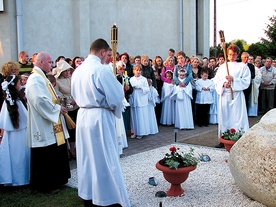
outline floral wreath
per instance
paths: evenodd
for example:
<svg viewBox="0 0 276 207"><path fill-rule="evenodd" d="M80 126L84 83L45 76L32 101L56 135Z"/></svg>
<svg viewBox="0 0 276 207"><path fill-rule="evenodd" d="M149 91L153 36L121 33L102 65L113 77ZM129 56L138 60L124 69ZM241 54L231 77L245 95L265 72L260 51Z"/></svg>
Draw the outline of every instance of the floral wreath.
<svg viewBox="0 0 276 207"><path fill-rule="evenodd" d="M187 73L188 72L184 69L182 69L178 71L178 74L181 75L186 75Z"/></svg>
<svg viewBox="0 0 276 207"><path fill-rule="evenodd" d="M9 84L14 85L13 79L14 80L16 76L15 75L11 75L13 76L11 80L9 82L5 81L1 84L3 90L5 91L6 95L6 100L9 101L10 105L14 105L14 101L11 96L9 91L8 86L11 85Z"/></svg>

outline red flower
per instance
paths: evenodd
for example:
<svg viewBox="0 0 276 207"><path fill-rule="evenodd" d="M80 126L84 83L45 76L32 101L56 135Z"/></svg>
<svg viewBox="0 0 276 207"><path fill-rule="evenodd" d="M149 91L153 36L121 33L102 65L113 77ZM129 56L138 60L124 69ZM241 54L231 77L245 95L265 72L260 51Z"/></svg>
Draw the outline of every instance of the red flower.
<svg viewBox="0 0 276 207"><path fill-rule="evenodd" d="M177 148L176 150L176 147L173 146L172 148L171 146L169 150L173 152L176 152Z"/></svg>
<svg viewBox="0 0 276 207"><path fill-rule="evenodd" d="M230 133L235 133L237 131L233 128L231 128L230 131Z"/></svg>

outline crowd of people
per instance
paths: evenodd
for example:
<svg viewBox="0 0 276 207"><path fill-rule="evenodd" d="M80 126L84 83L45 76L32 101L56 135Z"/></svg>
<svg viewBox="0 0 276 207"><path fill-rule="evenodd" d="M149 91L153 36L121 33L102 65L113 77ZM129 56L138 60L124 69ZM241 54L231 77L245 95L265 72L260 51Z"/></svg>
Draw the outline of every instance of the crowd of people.
<svg viewBox="0 0 276 207"><path fill-rule="evenodd" d="M67 58L63 56L57 57L55 63L47 52L34 53L30 59L26 51L19 52L19 62L9 61L2 66L1 83L1 101L0 124L1 131L0 146L0 184L14 186L31 184L34 189L45 192L55 191L68 182L70 176L69 159L77 159L78 165L78 191L86 206L98 205L103 206L130 206L129 201L120 166L119 157L127 146L127 137L134 139L140 139L159 132L158 125L173 126L180 129L192 130L196 124L200 127L207 127L211 124L218 124L218 132L222 133L231 128L249 130L248 117L265 113L276 106L275 86L276 82L276 61L267 56L263 61L260 55L255 58L246 52L241 54L241 60L238 59L239 49L236 45L230 45L227 49L227 63L224 56L199 58L195 55L188 57L182 50L175 54L174 49L169 49L168 56L164 59L158 55L151 59L146 55L131 56L126 52L117 55L113 64L112 51L104 39L98 39L92 43L89 56L85 59L81 57ZM67 114L77 126L69 129L66 125L66 118ZM224 147L220 142L216 147ZM114 64L116 73L112 73Z"/></svg>

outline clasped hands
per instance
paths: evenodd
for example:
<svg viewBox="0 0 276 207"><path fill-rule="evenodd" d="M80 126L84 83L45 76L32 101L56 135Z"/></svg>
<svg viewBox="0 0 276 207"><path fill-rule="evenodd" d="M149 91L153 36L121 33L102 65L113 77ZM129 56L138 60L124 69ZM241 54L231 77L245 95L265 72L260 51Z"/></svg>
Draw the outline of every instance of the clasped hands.
<svg viewBox="0 0 276 207"><path fill-rule="evenodd" d="M63 114L67 113L68 112L66 107L65 107L61 105L60 113Z"/></svg>
<svg viewBox="0 0 276 207"><path fill-rule="evenodd" d="M181 87L186 87L186 84L184 82L180 82L179 85Z"/></svg>
<svg viewBox="0 0 276 207"><path fill-rule="evenodd" d="M227 81L225 82L224 83L224 87L226 88L230 88L231 87L231 83L233 80L233 76L226 76Z"/></svg>

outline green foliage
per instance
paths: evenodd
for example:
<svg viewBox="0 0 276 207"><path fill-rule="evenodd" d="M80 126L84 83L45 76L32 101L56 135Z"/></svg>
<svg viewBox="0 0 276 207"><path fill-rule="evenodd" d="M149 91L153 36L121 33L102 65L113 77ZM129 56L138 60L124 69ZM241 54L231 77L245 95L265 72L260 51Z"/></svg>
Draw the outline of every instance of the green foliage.
<svg viewBox="0 0 276 207"><path fill-rule="evenodd" d="M222 138L226 140L231 140L236 141L240 139L245 132L243 129L240 129L236 131L234 128L232 128L227 130L223 133L222 134Z"/></svg>
<svg viewBox="0 0 276 207"><path fill-rule="evenodd" d="M182 152L178 153L177 150L179 150L179 148L171 147L170 149L171 153L166 153L164 158L163 159L164 163L165 161L165 166L166 166L172 169L176 169L176 170L181 167L194 166L195 166L198 164L199 160L196 156L195 158L193 151L194 151L194 148L190 148L190 151L187 153Z"/></svg>
<svg viewBox="0 0 276 207"><path fill-rule="evenodd" d="M274 16L270 17L269 18L270 23L268 24L267 25L266 30L264 30L265 35L266 33L267 38L261 38L261 42L264 46L266 50L266 54L262 56L265 57L271 57L275 59L276 57L276 16L272 15ZM275 11L276 13L276 10L274 10Z"/></svg>
<svg viewBox="0 0 276 207"><path fill-rule="evenodd" d="M276 60L276 16L274 15L268 19L270 23L266 24L266 29L264 29L264 33L266 36L266 38L261 38L260 41L252 44L248 45L245 40L239 40L241 39L235 40L230 41L232 42L226 43L226 48L231 44L235 44L241 49L240 54L245 51L254 56L255 57L260 54L263 58L270 57ZM218 57L222 50L220 52L221 46L219 45L216 47L210 47L210 58L211 56L215 57Z"/></svg>
<svg viewBox="0 0 276 207"><path fill-rule="evenodd" d="M28 186L22 187L6 187L0 186L0 207L7 207L5 206L14 207L57 207L55 206L62 207L83 207L83 202L78 196L77 189L66 187L62 188L59 192L55 194L39 193L32 190Z"/></svg>
<svg viewBox="0 0 276 207"><path fill-rule="evenodd" d="M250 45L247 51L247 52L255 57L258 55L261 55L266 57L268 55L264 55L266 54L266 49L265 45L264 45L260 42L256 42L258 43L254 43Z"/></svg>

